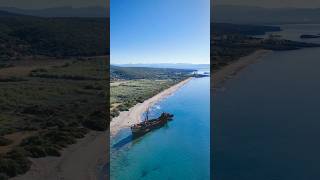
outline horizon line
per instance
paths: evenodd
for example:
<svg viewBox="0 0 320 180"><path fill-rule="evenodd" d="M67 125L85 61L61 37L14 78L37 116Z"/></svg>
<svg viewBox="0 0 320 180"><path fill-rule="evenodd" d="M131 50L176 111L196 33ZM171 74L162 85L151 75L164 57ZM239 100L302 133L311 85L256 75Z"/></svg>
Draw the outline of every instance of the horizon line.
<svg viewBox="0 0 320 180"><path fill-rule="evenodd" d="M178 64L185 65L209 65L212 63L110 63L110 65L157 65L161 64L163 65L167 64L180 65Z"/></svg>
<svg viewBox="0 0 320 180"><path fill-rule="evenodd" d="M78 6L68 5L54 6L50 7L34 8L21 7L11 6L1 6L0 4L0 8L14 8L22 10L44 10L48 9L63 8L79 9L84 8L100 8L107 9L109 8L108 5L104 6L99 5L83 6Z"/></svg>

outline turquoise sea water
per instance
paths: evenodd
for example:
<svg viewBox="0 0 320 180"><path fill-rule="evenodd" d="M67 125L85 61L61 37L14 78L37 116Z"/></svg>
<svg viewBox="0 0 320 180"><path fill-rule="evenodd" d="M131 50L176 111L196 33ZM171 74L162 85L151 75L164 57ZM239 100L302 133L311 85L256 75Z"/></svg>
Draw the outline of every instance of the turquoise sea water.
<svg viewBox="0 0 320 180"><path fill-rule="evenodd" d="M214 179L219 180L315 180L320 179L320 145L319 141L320 133L320 59L320 48L307 48L301 50L274 52L263 58L258 62L249 66L232 79L227 81L223 89L219 89L214 97L214 102L212 108L214 112L213 121L213 129ZM311 34L320 33L320 25L286 25L283 32L275 33L289 39L303 41L299 37L302 33ZM304 41L320 43L320 39L304 39Z"/></svg>
<svg viewBox="0 0 320 180"><path fill-rule="evenodd" d="M126 138L131 133L124 131L121 136L112 141L111 148L110 174L112 180L192 180L209 180L210 172L210 77L202 78L194 79L181 88L172 95L155 105L152 109L152 114L155 116L162 112L169 112L174 114L174 120L164 127L154 131L138 139L131 141L130 137Z"/></svg>

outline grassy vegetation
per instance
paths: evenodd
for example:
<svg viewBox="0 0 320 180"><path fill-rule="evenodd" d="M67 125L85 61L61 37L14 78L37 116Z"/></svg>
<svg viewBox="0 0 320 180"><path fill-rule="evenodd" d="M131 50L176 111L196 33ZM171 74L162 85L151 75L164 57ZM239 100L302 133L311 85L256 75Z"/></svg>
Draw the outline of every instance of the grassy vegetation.
<svg viewBox="0 0 320 180"><path fill-rule="evenodd" d="M110 99L111 107L111 118L118 116L119 112L122 111L126 111L133 106L138 103L141 103L147 99L148 99L165 89L169 88L169 87L178 82L178 80L173 80L169 79L165 80L151 80L144 79L140 80L131 80L119 83L117 81L117 85L111 84L111 92L110 90L111 95Z"/></svg>
<svg viewBox="0 0 320 180"><path fill-rule="evenodd" d="M165 79L180 79L191 73L193 70L176 69L170 68L159 68L139 67L125 67L111 66L110 71L110 78L112 81L117 80L124 80L145 79L161 80Z"/></svg>
<svg viewBox="0 0 320 180"><path fill-rule="evenodd" d="M170 69L162 68L153 68L131 67L122 67L112 66L110 70L110 77L112 81L110 89L110 113L111 118L118 116L120 111L126 111L130 108L134 106L135 104L140 103L164 90L186 78L189 77L192 70Z"/></svg>
<svg viewBox="0 0 320 180"><path fill-rule="evenodd" d="M101 68L107 66L106 62L100 61L102 62L95 62L97 63L95 68L92 67L92 63L89 58L89 59L85 60L81 59L82 60L74 60L70 62L67 62L60 66L55 66L49 70L44 68L40 68L32 70L29 76L36 77L54 79L62 79L81 80L101 80L101 78L108 76L107 71L101 71Z"/></svg>
<svg viewBox="0 0 320 180"><path fill-rule="evenodd" d="M16 140L8 140L3 136L21 132L35 132L32 136L24 138L19 145L13 147L8 153L0 154L0 177L12 177L27 171L31 165L28 157L60 156L61 150L71 144L75 143L78 138L82 138L85 134L91 130L103 131L108 128L107 115L106 95L108 84L107 79L106 58L75 59L71 59L66 61L60 65L49 66L42 68L34 68L25 76L18 75L13 77L2 77L2 80L6 79L6 81L0 81L0 149L9 145ZM17 81L17 79L23 79L23 81ZM19 64L15 64L14 67L19 66Z"/></svg>
<svg viewBox="0 0 320 180"><path fill-rule="evenodd" d="M28 153L23 149L21 148L17 148L4 155L0 156L0 178L3 179L8 179L9 177L13 177L17 175L22 174L25 172L30 168L31 164L30 160L27 157Z"/></svg>

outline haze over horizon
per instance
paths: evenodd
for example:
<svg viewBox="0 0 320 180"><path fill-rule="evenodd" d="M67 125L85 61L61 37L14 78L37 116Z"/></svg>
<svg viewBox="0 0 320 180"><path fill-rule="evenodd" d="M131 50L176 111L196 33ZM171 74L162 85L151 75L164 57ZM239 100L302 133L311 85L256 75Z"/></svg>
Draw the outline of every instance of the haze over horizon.
<svg viewBox="0 0 320 180"><path fill-rule="evenodd" d="M0 7L10 7L24 9L45 9L49 8L68 7L80 8L85 7L106 7L109 1L110 0L89 0L91 1L85 0L54 0L56 1L48 0L27 0L29 1L23 0L13 0L11 1L1 1L0 3Z"/></svg>
<svg viewBox="0 0 320 180"><path fill-rule="evenodd" d="M320 1L316 0L271 0L266 1L256 0L241 0L243 1L235 0L215 0L215 5L233 5L250 6L254 6L268 8L320 8Z"/></svg>

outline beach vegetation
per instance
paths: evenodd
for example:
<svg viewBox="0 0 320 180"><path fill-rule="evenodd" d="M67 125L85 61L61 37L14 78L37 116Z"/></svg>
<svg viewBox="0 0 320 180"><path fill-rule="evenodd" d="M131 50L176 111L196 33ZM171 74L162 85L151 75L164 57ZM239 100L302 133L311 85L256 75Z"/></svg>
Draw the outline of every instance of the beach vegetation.
<svg viewBox="0 0 320 180"><path fill-rule="evenodd" d="M138 103L141 103L162 91L183 80L191 76L192 70L179 69L159 68L125 67L111 66L110 75L111 82L110 89L110 117L111 119L118 116L121 111L128 111L132 107Z"/></svg>
<svg viewBox="0 0 320 180"><path fill-rule="evenodd" d="M105 67L101 65L105 58L92 58L79 61L72 58L52 65L49 62L47 66L38 68L36 63L35 68L19 66L18 62L15 66L30 72L23 74L17 72L13 78L4 76L3 79L18 79L23 78L25 81L8 80L0 82L1 87L0 92L0 108L1 112L0 117L0 173L4 177L13 177L19 174L23 174L30 168L31 164L28 158L35 158L51 156L60 156L62 149L67 147L72 144L77 142L77 139L82 138L91 130L98 131L105 131L108 127L107 118L106 91L108 84ZM5 135L18 132L33 132L31 136L27 136L20 141L17 146L12 146L9 150L1 151L1 147L6 148L16 140L7 139ZM78 78L68 78L70 77L80 77ZM65 61L70 62L66 65ZM51 78L57 76L60 78Z"/></svg>
<svg viewBox="0 0 320 180"><path fill-rule="evenodd" d="M108 84L108 75L107 70L109 49L108 44L108 32L109 18L50 18L27 16L0 11L0 105L0 179L6 179L26 172L31 166L30 158L36 158L50 156L61 156L61 150L76 142L79 138L83 138L89 131L104 131L108 128L106 99Z"/></svg>

